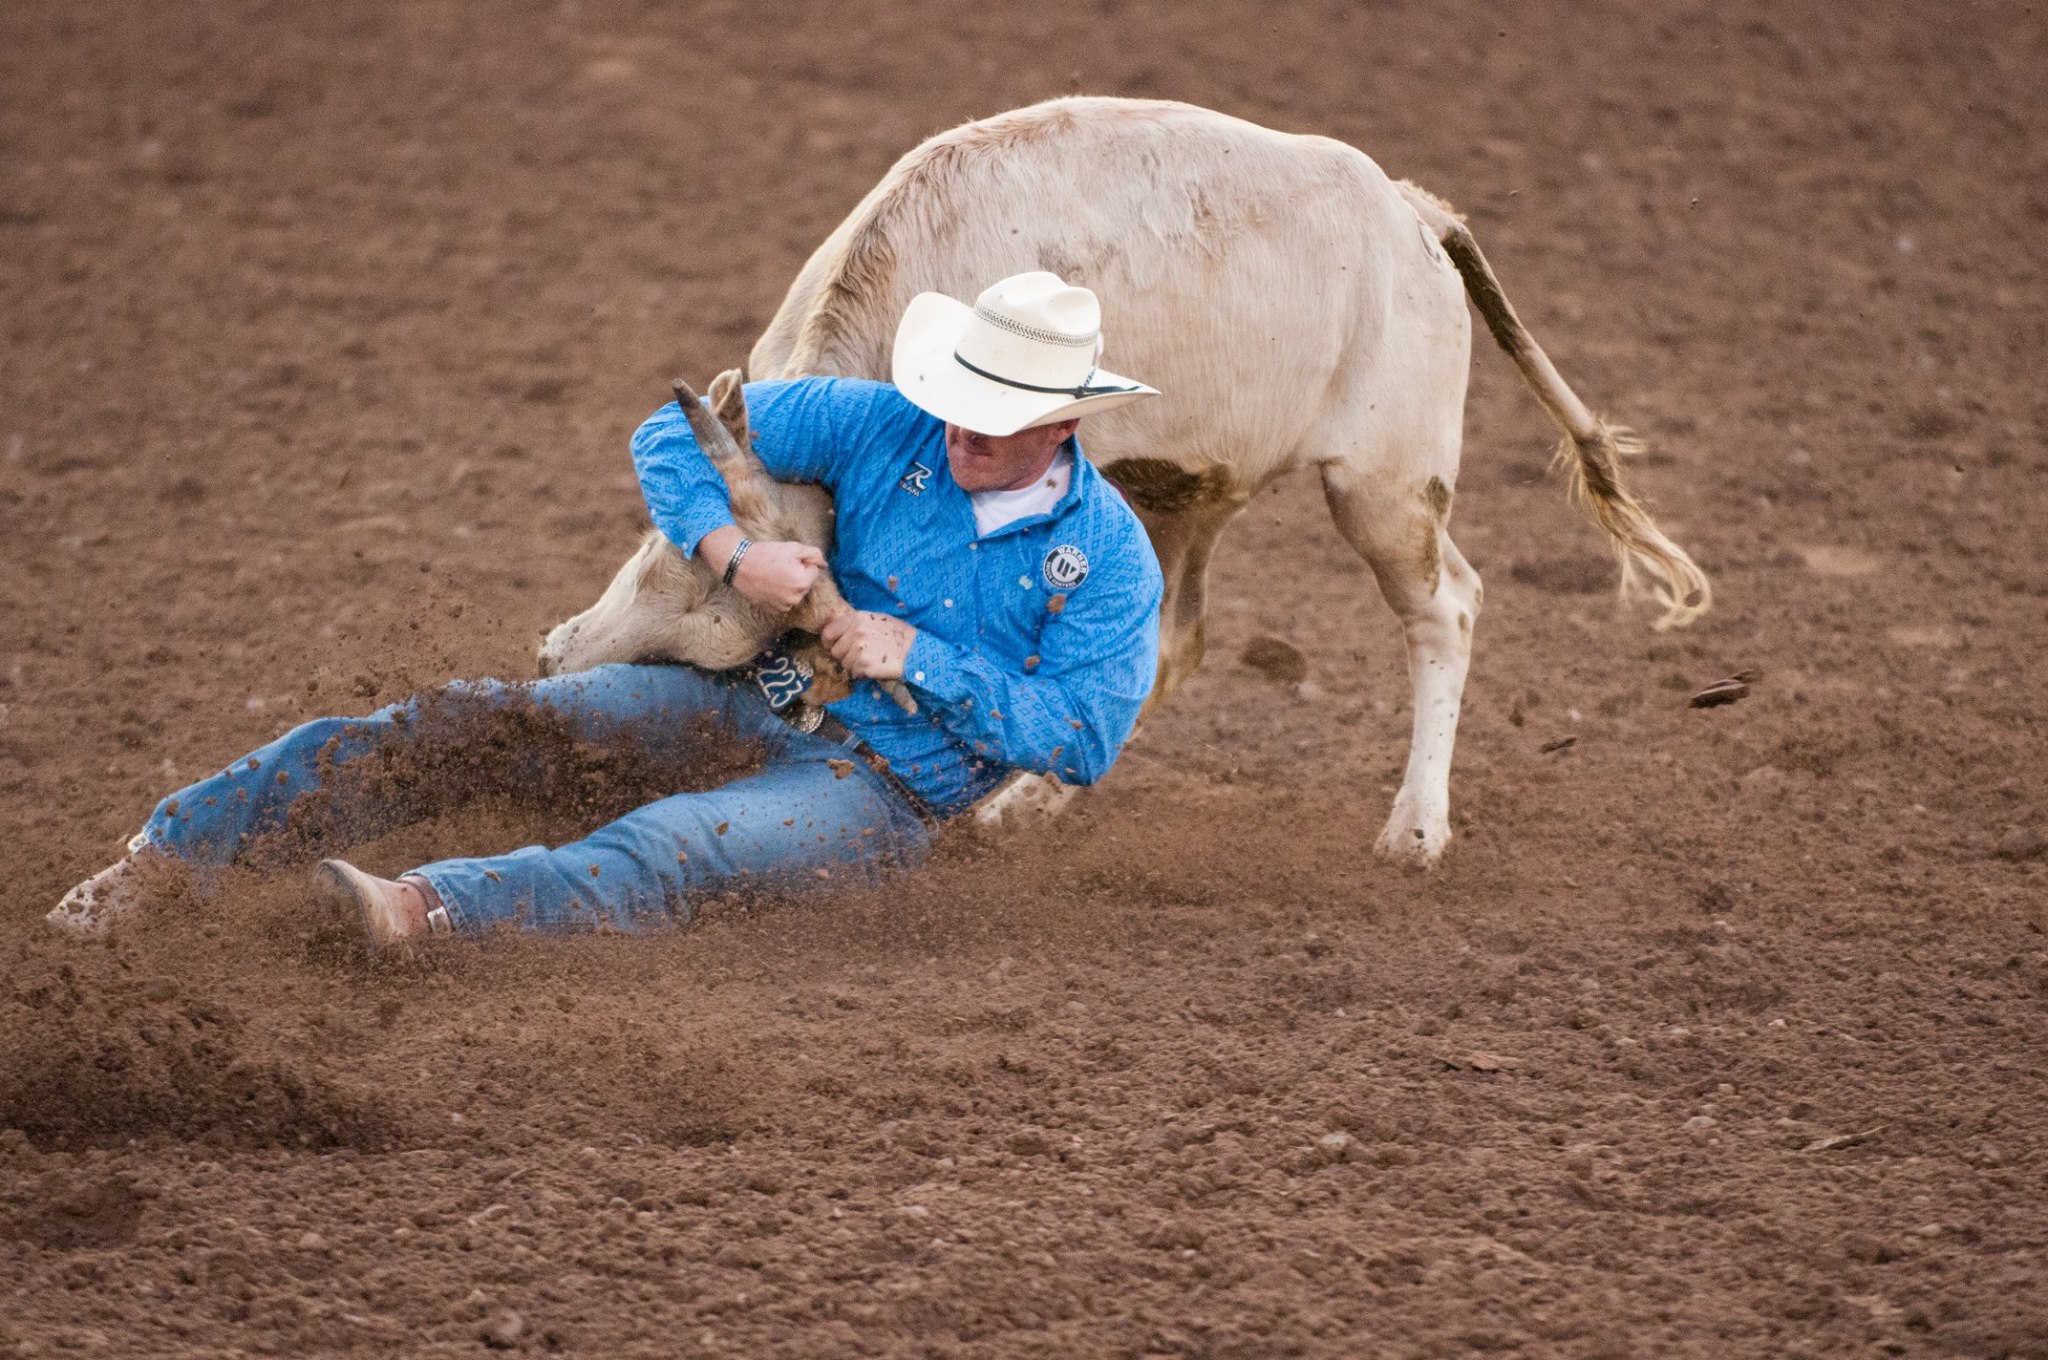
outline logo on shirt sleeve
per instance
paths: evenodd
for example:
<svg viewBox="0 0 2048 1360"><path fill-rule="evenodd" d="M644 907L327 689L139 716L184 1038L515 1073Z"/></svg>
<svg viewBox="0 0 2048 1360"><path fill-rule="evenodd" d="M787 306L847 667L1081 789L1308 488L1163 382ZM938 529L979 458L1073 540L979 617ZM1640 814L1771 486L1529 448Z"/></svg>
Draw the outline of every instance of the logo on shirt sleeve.
<svg viewBox="0 0 2048 1360"><path fill-rule="evenodd" d="M915 496L921 495L927 488L928 482L932 474L932 470L920 462L914 462L911 471L899 481L899 488Z"/></svg>
<svg viewBox="0 0 2048 1360"><path fill-rule="evenodd" d="M1049 550L1043 562L1043 575L1047 584L1057 590L1070 590L1082 583L1089 572L1089 563L1081 549L1073 545L1058 545Z"/></svg>

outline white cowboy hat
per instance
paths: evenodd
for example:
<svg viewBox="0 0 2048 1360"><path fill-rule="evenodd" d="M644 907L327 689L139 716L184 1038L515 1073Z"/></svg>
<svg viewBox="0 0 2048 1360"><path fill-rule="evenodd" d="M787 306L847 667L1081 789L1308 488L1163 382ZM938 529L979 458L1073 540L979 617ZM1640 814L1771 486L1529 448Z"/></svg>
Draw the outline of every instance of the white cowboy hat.
<svg viewBox="0 0 2048 1360"><path fill-rule="evenodd" d="M1037 270L1002 279L983 292L972 308L942 293L921 293L911 300L897 329L892 356L892 380L916 406L944 421L988 436L1005 436L1029 428L1108 410L1158 393L1152 388L1097 368L1102 348L1100 304L1091 289L1068 285L1055 274Z"/></svg>

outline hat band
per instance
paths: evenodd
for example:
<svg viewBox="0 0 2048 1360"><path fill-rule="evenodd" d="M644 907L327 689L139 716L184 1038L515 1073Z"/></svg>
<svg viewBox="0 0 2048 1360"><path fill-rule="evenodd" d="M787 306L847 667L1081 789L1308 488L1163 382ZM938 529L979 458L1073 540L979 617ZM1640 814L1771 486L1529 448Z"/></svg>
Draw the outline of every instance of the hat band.
<svg viewBox="0 0 2048 1360"><path fill-rule="evenodd" d="M1097 395L1140 392L1144 390L1140 385L1089 385L1084 378L1083 384L1072 387L1056 387L1035 385L1010 379L979 367L959 355L956 350L953 357L960 365L978 376L1014 389L1046 394L1070 396L1078 400ZM1091 368L1088 377L1093 377L1096 370Z"/></svg>
<svg viewBox="0 0 2048 1360"><path fill-rule="evenodd" d="M1100 330L1081 336L1040 328L995 311L984 305L977 305L973 310L977 319L987 324L1021 337L1042 344L1072 347L1080 347L1098 343L1100 336Z"/></svg>

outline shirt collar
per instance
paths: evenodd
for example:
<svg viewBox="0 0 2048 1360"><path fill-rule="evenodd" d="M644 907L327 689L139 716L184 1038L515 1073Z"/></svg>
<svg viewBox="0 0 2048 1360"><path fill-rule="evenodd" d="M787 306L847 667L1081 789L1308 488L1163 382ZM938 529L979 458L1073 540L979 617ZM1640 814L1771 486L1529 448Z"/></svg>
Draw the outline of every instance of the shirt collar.
<svg viewBox="0 0 2048 1360"><path fill-rule="evenodd" d="M1055 505L1045 512L1016 519L990 532L985 538L991 540L1003 537L1012 532L1055 520L1065 515L1078 504L1084 495L1089 494L1099 475L1085 454L1076 435L1070 436L1062 448L1072 456L1071 473L1066 491ZM964 499L967 495L951 480L949 463L947 481ZM941 426L941 457L944 457L943 430Z"/></svg>

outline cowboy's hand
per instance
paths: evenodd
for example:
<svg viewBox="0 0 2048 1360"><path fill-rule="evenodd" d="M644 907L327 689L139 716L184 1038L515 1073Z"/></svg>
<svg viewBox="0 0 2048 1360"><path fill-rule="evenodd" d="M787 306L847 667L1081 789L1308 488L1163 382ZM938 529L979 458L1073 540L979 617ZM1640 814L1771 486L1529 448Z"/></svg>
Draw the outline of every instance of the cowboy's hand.
<svg viewBox="0 0 2048 1360"><path fill-rule="evenodd" d="M882 680L899 680L903 677L905 659L917 636L917 630L905 621L877 613L849 609L829 621L819 634L835 658L850 672L861 677Z"/></svg>
<svg viewBox="0 0 2048 1360"><path fill-rule="evenodd" d="M828 562L817 548L797 541L765 540L753 542L739 564L732 583L735 589L755 604L778 613L788 612L803 600ZM698 548L705 562L721 575L743 536L737 526L726 526L705 535Z"/></svg>
<svg viewBox="0 0 2048 1360"><path fill-rule="evenodd" d="M801 603L827 564L824 554L811 545L794 541L771 540L754 543L742 559L734 577L734 587L755 603L778 612L786 612Z"/></svg>

